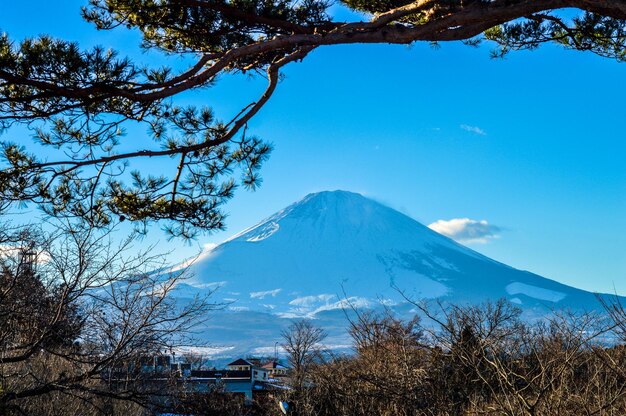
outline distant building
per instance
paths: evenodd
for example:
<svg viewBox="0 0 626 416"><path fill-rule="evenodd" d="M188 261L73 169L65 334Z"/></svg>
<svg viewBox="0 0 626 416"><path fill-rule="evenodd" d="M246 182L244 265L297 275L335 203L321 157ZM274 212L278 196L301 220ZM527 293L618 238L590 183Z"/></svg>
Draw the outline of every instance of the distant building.
<svg viewBox="0 0 626 416"><path fill-rule="evenodd" d="M270 378L275 379L287 376L288 368L276 361L270 361L261 367L269 371Z"/></svg>
<svg viewBox="0 0 626 416"><path fill-rule="evenodd" d="M172 365L171 363L171 368L172 372L177 373L178 376L181 377L185 376L189 376L191 371L191 364L189 363L173 363Z"/></svg>
<svg viewBox="0 0 626 416"><path fill-rule="evenodd" d="M144 382L154 387L161 385L164 389L175 378L181 382L184 389L191 393L208 393L214 391L222 391L242 396L247 403L251 402L255 396L286 388L280 378L287 374L287 368L276 362L271 362L264 365L256 365L244 359L238 359L230 363L222 370L192 370L190 363L177 363L168 355L141 356L136 362L126 364L111 370L102 376L109 380L118 380L123 383L128 378L128 374L144 374Z"/></svg>
<svg viewBox="0 0 626 416"><path fill-rule="evenodd" d="M239 359L227 365L225 370L191 370L190 375L186 381L192 387L194 392L200 393L209 391L211 388L221 386L226 392L244 395L246 401L251 401L256 393L265 392L273 386L269 385L270 375L270 370L265 368L255 366L251 363L243 359Z"/></svg>
<svg viewBox="0 0 626 416"><path fill-rule="evenodd" d="M236 371L247 371L251 369L254 365L248 361L240 358L230 363L226 366L226 369Z"/></svg>
<svg viewBox="0 0 626 416"><path fill-rule="evenodd" d="M142 372L164 373L170 369L172 364L172 360L171 356L167 355L147 355L139 357L138 362Z"/></svg>

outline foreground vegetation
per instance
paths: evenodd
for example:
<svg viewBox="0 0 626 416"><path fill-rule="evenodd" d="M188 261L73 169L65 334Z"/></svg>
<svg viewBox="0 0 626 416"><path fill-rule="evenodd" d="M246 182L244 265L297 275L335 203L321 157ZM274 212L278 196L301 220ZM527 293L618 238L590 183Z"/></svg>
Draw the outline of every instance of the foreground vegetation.
<svg viewBox="0 0 626 416"><path fill-rule="evenodd" d="M520 311L504 301L480 306L463 306L437 307L437 314L422 308L427 317L435 321L435 330L425 329L417 318L409 322L398 320L388 313L379 314L371 313L360 314L350 324L356 354L320 360L306 370L307 386L292 390L291 399L298 415L469 415L480 414L503 415L603 415L626 414L626 350L622 345L603 346L603 341L612 336L623 337L624 311L618 304L606 305L612 319L589 314L560 314L539 323L529 324L520 320Z"/></svg>
<svg viewBox="0 0 626 416"><path fill-rule="evenodd" d="M113 245L107 232L59 223L52 234L31 227L3 228L0 239L0 415L89 415L152 414L168 411L198 415L279 415L278 400L289 402L292 415L524 415L626 415L626 314L618 298L604 305L603 314L557 313L534 324L522 319L520 310L503 300L479 306L413 303L418 312L412 320L400 319L390 311L348 311L348 322L354 352L340 356L323 350L325 333L311 321L296 321L283 335L290 372L284 387L267 392L250 405L217 387L202 395L185 388L185 378L173 373L164 377L142 370L146 360L189 342L188 331L216 306L203 299L180 306L169 295L184 273L154 275L151 271L159 268L158 258L130 250L132 239Z"/></svg>
<svg viewBox="0 0 626 416"><path fill-rule="evenodd" d="M148 381L150 376L141 372L142 364L147 359L189 341L189 330L204 319L207 313L216 307L205 298L197 298L186 305L177 305L170 295L176 284L186 277L184 272L153 274L163 266L162 258L133 248L133 237L116 243L112 242L111 230L97 230L57 220L53 232L44 232L41 227L27 226L12 227L4 222L0 228L0 415L71 415L140 414L144 409L155 408L158 396L169 393Z"/></svg>
<svg viewBox="0 0 626 416"><path fill-rule="evenodd" d="M409 320L398 319L390 312L353 312L349 330L353 342L354 354L336 355L322 349L325 333L310 321L296 321L284 335L284 346L291 371L287 382L289 390L276 391L261 397L251 406L243 406L234 397L229 401L213 401L207 398L193 410L195 415L281 415L277 404L280 399L288 403L291 415L307 416L392 415L508 415L512 416L611 415L626 414L626 348L623 344L626 321L624 310L616 299L613 304L604 304L607 314L555 313L547 319L532 324L522 320L520 310L504 300L472 306L416 304L422 317Z"/></svg>

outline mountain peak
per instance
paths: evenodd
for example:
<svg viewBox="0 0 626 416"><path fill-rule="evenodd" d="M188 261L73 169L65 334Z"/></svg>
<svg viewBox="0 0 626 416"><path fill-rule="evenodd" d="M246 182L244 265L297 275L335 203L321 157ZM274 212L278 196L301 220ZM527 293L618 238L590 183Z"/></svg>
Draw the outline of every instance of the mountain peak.
<svg viewBox="0 0 626 416"><path fill-rule="evenodd" d="M281 212L288 211L292 211L296 208L308 207L308 209L320 211L331 211L334 209L344 209L354 216L360 211L359 207L378 203L366 197L361 194L342 190L336 190L334 191L323 191L314 193L310 193Z"/></svg>
<svg viewBox="0 0 626 416"><path fill-rule="evenodd" d="M257 344L268 341L268 333L276 333L291 318L309 317L319 319L319 323L327 329L334 325L338 333L345 328L344 309L354 307L374 307L382 302L400 314L412 314L412 307L403 296L417 300L438 298L455 303L469 302L474 303L505 297L525 310L535 314L545 313L551 308L593 309L599 305L594 295L527 272L514 269L479 254L437 233L408 216L357 193L339 190L312 193L214 248L196 260L191 267L194 276L181 294L219 287L215 300L229 305L227 312L232 314L208 336L212 339L240 343L242 337Z"/></svg>
<svg viewBox="0 0 626 416"><path fill-rule="evenodd" d="M328 190L310 193L305 196L300 202L319 198L328 200L355 199L367 199L366 197L359 193L343 190Z"/></svg>
<svg viewBox="0 0 626 416"><path fill-rule="evenodd" d="M374 250L373 245L381 248L403 247L407 244L414 248L416 242L423 244L427 241L443 245L457 245L447 238L433 231L411 218L401 213L360 194L341 190L312 193L295 203L265 219L255 226L241 232L228 241L249 242L257 242L268 239L277 239L288 240L290 244L323 245L328 246L359 245Z"/></svg>

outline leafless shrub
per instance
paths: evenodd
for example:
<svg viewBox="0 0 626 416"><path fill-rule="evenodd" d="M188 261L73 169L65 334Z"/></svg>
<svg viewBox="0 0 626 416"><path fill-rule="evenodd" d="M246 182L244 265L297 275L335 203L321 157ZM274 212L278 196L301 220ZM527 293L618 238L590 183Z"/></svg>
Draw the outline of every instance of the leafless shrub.
<svg viewBox="0 0 626 416"><path fill-rule="evenodd" d="M623 368L626 364L626 349L621 346L608 346L605 342L612 329L619 324L599 314L554 313L550 318L534 323L525 322L520 317L520 311L504 300L480 305L439 305L434 309L415 303L434 324L422 325L417 318L408 321L397 318L389 310L382 313L361 312L349 323L355 349L354 355L333 357L310 368L305 377L312 382L305 388L294 414L307 415L508 415L514 416L547 415L610 415L626 413L626 380Z"/></svg>
<svg viewBox="0 0 626 416"><path fill-rule="evenodd" d="M216 307L205 297L199 297L186 304L177 304L171 295L177 283L186 278L186 270L169 273L164 267L163 256L151 254L153 247L143 250L134 250L132 237L117 243L113 241L110 231L103 232L59 222L54 233L46 233L33 227L10 230L0 236L0 246L6 248L0 262L0 413L33 414L110 414L113 407L128 406L140 408L159 404L155 397L167 389L167 382L154 382L154 373L143 371L147 358L159 355L181 343L189 343L188 331L205 317L206 313Z"/></svg>

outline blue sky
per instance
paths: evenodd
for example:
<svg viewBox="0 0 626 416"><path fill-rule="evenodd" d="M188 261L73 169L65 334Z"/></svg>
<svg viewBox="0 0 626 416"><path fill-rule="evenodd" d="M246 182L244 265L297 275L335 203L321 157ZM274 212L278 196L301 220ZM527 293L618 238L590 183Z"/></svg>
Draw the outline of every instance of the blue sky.
<svg viewBox="0 0 626 416"><path fill-rule="evenodd" d="M205 243L219 242L313 191L343 189L363 193L407 214L425 224L464 218L488 222L479 229L496 234L496 238L479 239L468 246L497 260L586 290L626 293L626 131L624 109L626 65L589 54L567 51L548 45L536 51L512 53L505 59L491 60L488 44L476 49L456 43L435 49L422 43L411 46L357 45L322 48L286 70L286 77L270 102L250 124L250 131L274 143L275 150L263 171L263 186L254 193L241 190L227 208L230 214L227 231L204 237L189 245L168 241L156 227L144 242L160 241L164 250L175 249L172 259L190 255ZM98 32L80 19L79 10L84 1L71 0L60 2L4 2L0 28L16 39L44 32L88 46L99 44L117 49L143 62L184 66L184 59L140 52L138 34L128 31ZM264 88L262 80L224 76L214 88L184 95L181 100L211 105L219 116L227 120ZM24 140L23 130L12 130L1 139Z"/></svg>

